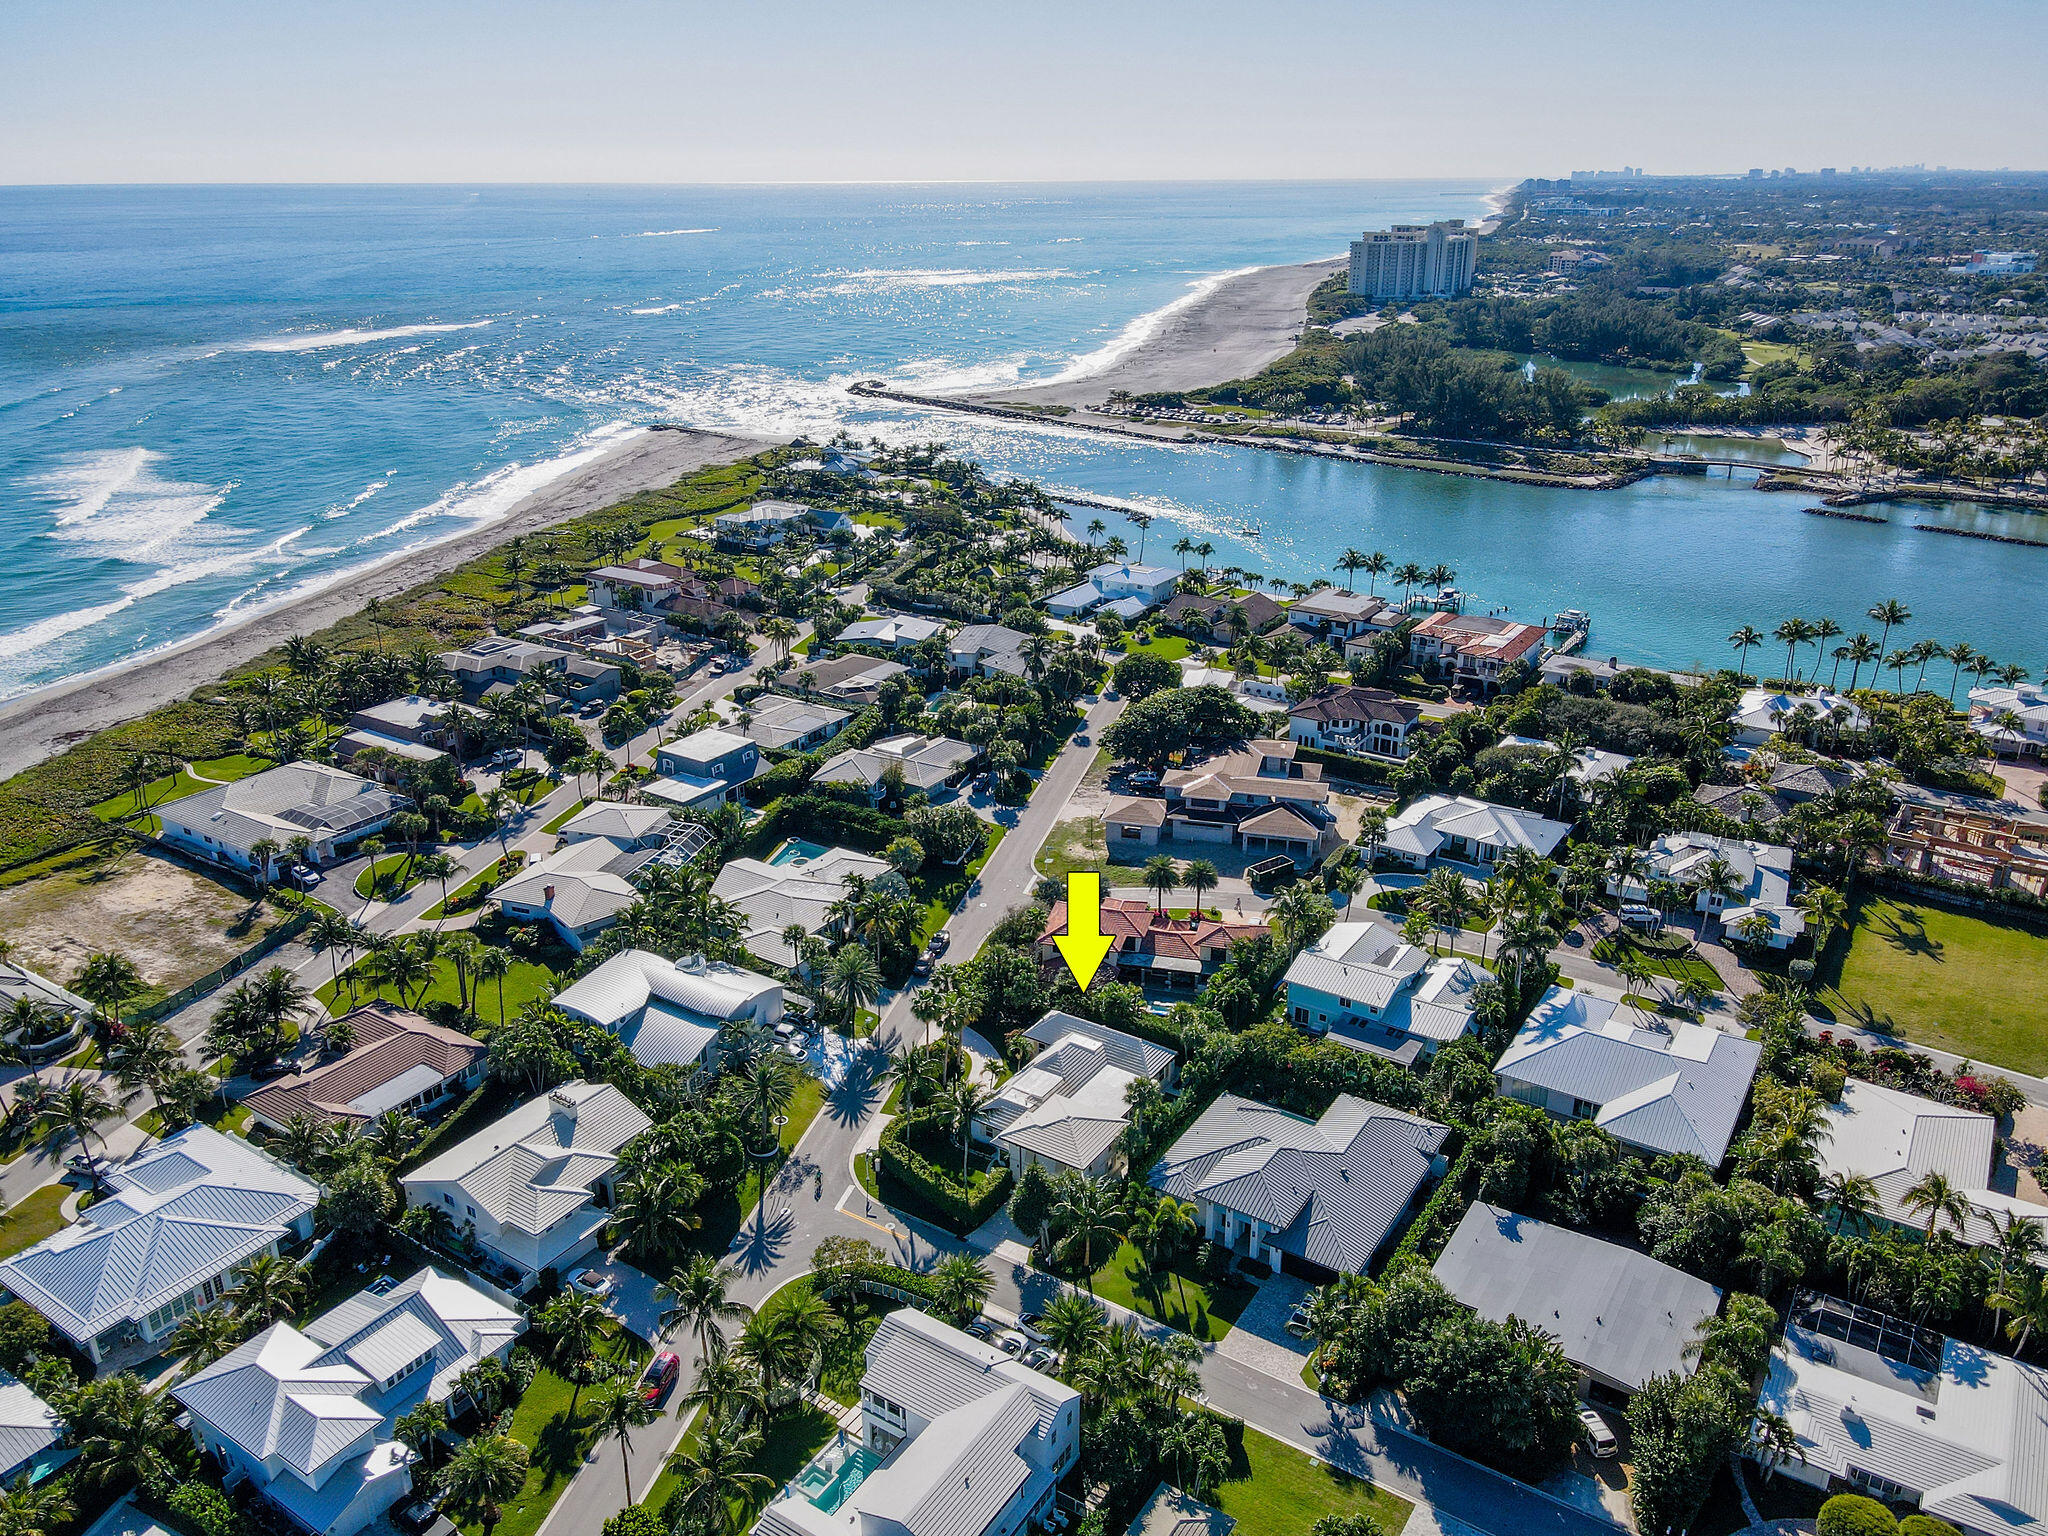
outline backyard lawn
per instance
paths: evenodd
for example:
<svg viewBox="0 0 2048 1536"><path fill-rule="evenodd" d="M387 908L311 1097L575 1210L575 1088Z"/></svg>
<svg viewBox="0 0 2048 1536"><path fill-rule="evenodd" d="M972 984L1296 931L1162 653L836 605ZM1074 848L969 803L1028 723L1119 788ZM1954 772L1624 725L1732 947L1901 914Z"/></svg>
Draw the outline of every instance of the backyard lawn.
<svg viewBox="0 0 2048 1536"><path fill-rule="evenodd" d="M1351 1476L1288 1445L1248 1428L1244 1432L1242 1454L1233 1456L1230 1476L1218 1488L1212 1503L1237 1520L1236 1536L1306 1536L1315 1521L1327 1515L1369 1514L1388 1536L1399 1536L1413 1508L1407 1501L1367 1481Z"/></svg>
<svg viewBox="0 0 2048 1536"><path fill-rule="evenodd" d="M73 1190L61 1183L41 1187L14 1205L0 1221L0 1257L10 1256L29 1247L66 1226L60 1207Z"/></svg>
<svg viewBox="0 0 2048 1536"><path fill-rule="evenodd" d="M576 1399L574 1420L568 1415L574 1389L569 1381L546 1368L539 1370L515 1410L509 1436L529 1448L530 1468L522 1490L502 1506L502 1516L490 1536L533 1536L582 1466L595 1434L594 1404L602 1387L586 1387ZM477 1522L461 1527L472 1536L481 1536L486 1528Z"/></svg>
<svg viewBox="0 0 2048 1536"><path fill-rule="evenodd" d="M1131 1309L1186 1332L1199 1340L1214 1342L1223 1338L1254 1293L1250 1291L1211 1290L1194 1275L1173 1270L1155 1277L1143 1267L1137 1250L1127 1241L1093 1274L1092 1289L1100 1299Z"/></svg>
<svg viewBox="0 0 2048 1536"><path fill-rule="evenodd" d="M1962 913L1931 904L1868 893L1854 900L1848 922L1832 941L1819 971L1818 1005L1839 1020L1949 1050L1973 1060L2035 1074L2048 1070L2048 1007L2039 982L2048 972L2048 935L2015 922Z"/></svg>
<svg viewBox="0 0 2048 1536"><path fill-rule="evenodd" d="M511 969L502 980L502 1014L507 1020L517 1015L524 1005L533 999L552 997L557 988L556 974L547 966L516 954ZM340 983L324 982L315 994L334 1016L346 1011L352 1005L348 977L353 973L356 979L353 1000L356 1004L385 996L382 983L359 964L344 973ZM460 988L452 962L443 957L436 961L434 975L423 994L415 993L406 1004L420 1010L427 1002L442 1001L455 1005L460 999ZM495 1024L499 1020L501 982L493 981L472 986L474 1011L479 1019Z"/></svg>

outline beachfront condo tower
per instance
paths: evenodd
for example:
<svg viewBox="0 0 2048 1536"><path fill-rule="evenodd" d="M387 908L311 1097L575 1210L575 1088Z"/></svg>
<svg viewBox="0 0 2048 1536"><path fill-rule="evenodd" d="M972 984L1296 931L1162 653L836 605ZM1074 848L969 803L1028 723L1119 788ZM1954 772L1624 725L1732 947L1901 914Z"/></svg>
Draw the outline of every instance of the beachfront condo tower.
<svg viewBox="0 0 2048 1536"><path fill-rule="evenodd" d="M1385 231L1367 231L1350 245L1348 292L1378 300L1404 300L1458 296L1470 290L1476 265L1477 236L1459 219L1420 225L1396 225Z"/></svg>

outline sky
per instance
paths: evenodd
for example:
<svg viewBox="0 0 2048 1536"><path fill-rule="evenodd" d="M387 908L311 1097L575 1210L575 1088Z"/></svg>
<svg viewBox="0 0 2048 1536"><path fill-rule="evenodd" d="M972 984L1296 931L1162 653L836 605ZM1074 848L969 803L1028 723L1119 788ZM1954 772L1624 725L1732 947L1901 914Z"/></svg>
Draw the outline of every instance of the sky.
<svg viewBox="0 0 2048 1536"><path fill-rule="evenodd" d="M671 182L1259 179L1558 175L1631 163L1655 173L1906 163L1988 168L2048 166L2048 5L2041 0L1721 0L1699 7L1654 0L1466 0L1394 6L1331 0L866 1L720 0L0 0L0 184L127 182Z"/></svg>

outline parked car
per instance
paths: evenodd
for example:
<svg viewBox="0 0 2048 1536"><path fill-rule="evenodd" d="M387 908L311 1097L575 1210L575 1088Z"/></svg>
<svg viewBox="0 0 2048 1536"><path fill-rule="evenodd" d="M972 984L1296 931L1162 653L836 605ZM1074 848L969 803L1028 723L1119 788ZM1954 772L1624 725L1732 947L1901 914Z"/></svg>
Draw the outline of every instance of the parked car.
<svg viewBox="0 0 2048 1536"><path fill-rule="evenodd" d="M1130 775L1127 781L1132 789L1142 791L1157 788L1161 782L1158 774L1149 770L1141 770Z"/></svg>
<svg viewBox="0 0 2048 1536"><path fill-rule="evenodd" d="M599 1299L607 1297L614 1288L614 1282L610 1277L595 1269L586 1269L577 1273L571 1282L574 1289L582 1294Z"/></svg>
<svg viewBox="0 0 2048 1536"><path fill-rule="evenodd" d="M935 959L946 952L950 944L950 936L946 931L942 930L933 935L927 944L925 953Z"/></svg>
<svg viewBox="0 0 2048 1536"><path fill-rule="evenodd" d="M1002 1352L1014 1358L1023 1354L1029 1342L1021 1332L1012 1329L1001 1332L993 1341Z"/></svg>
<svg viewBox="0 0 2048 1536"><path fill-rule="evenodd" d="M1285 1325L1285 1330L1291 1335L1297 1337L1307 1337L1309 1333L1309 1313L1306 1305L1297 1305L1292 1311Z"/></svg>
<svg viewBox="0 0 2048 1536"><path fill-rule="evenodd" d="M398 1511L398 1520L403 1526L422 1531L434 1521L438 1513L436 1501L430 1497L413 1501Z"/></svg>
<svg viewBox="0 0 2048 1536"><path fill-rule="evenodd" d="M934 968L933 959L929 953L921 953L913 963L910 973L915 977L922 978L929 977L932 973Z"/></svg>
<svg viewBox="0 0 2048 1536"><path fill-rule="evenodd" d="M1031 1369L1048 1372L1056 1366L1059 1358L1057 1352L1049 1347L1040 1346L1034 1348L1023 1356L1022 1363Z"/></svg>
<svg viewBox="0 0 2048 1536"><path fill-rule="evenodd" d="M305 864L293 864L289 873L293 882L302 890L309 890L323 882L324 878L322 873Z"/></svg>
<svg viewBox="0 0 2048 1536"><path fill-rule="evenodd" d="M642 1396L645 1401L652 1402L658 1401L674 1388L679 1380L680 1370L679 1356L673 1351L662 1351L652 1359L641 1377Z"/></svg>
<svg viewBox="0 0 2048 1536"><path fill-rule="evenodd" d="M1024 1314L1019 1320L1018 1327L1035 1341L1044 1342L1048 1337L1044 1331L1045 1319L1043 1313L1034 1311Z"/></svg>
<svg viewBox="0 0 2048 1536"><path fill-rule="evenodd" d="M248 1074L252 1079L261 1082L272 1081L291 1074L295 1069L291 1064L280 1060L272 1060L259 1063L249 1069Z"/></svg>
<svg viewBox="0 0 2048 1536"><path fill-rule="evenodd" d="M1622 922L1632 927L1657 927L1661 922L1661 916L1655 909L1643 904L1630 903L1619 906L1619 915Z"/></svg>
<svg viewBox="0 0 2048 1536"><path fill-rule="evenodd" d="M1618 1452L1619 1441L1601 1414L1588 1406L1582 1406L1578 1414L1591 1455L1599 1459L1613 1458Z"/></svg>
<svg viewBox="0 0 2048 1536"><path fill-rule="evenodd" d="M494 752L490 760L490 766L497 768L516 766L523 761L523 752L517 749L505 748Z"/></svg>
<svg viewBox="0 0 2048 1536"><path fill-rule="evenodd" d="M995 1325L985 1318L978 1318L968 1324L965 1330L969 1335L987 1342L993 1340L996 1330Z"/></svg>
<svg viewBox="0 0 2048 1536"><path fill-rule="evenodd" d="M68 1169L81 1173L92 1173L96 1167L95 1160L83 1153L70 1155L65 1161L65 1165Z"/></svg>

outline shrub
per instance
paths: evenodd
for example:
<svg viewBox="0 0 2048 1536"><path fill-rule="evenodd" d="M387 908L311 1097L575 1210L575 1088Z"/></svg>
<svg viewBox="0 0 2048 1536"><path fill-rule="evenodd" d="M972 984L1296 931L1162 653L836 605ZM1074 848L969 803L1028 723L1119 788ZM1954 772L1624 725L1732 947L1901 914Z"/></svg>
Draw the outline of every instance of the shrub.
<svg viewBox="0 0 2048 1536"><path fill-rule="evenodd" d="M603 1524L601 1536L667 1536L668 1528L658 1514L642 1505L631 1505L606 1518Z"/></svg>
<svg viewBox="0 0 2048 1536"><path fill-rule="evenodd" d="M181 1524L200 1536L241 1536L247 1530L242 1518L219 1489L200 1481L189 1481L180 1484L170 1495L167 1502L169 1511Z"/></svg>
<svg viewBox="0 0 2048 1536"><path fill-rule="evenodd" d="M1886 1507L1875 1500L1861 1495L1841 1494L1830 1498L1822 1504L1817 1523L1818 1536L1895 1536L1899 1529L1898 1522Z"/></svg>
<svg viewBox="0 0 2048 1536"><path fill-rule="evenodd" d="M950 1134L948 1116L927 1111L897 1116L883 1132L877 1155L882 1171L927 1203L958 1236L980 1227L1003 1206L1009 1192L1011 1173L1006 1163L972 1176L964 1190L957 1176L926 1158L912 1145L915 1137Z"/></svg>
<svg viewBox="0 0 2048 1536"><path fill-rule="evenodd" d="M1899 1536L1962 1536L1960 1530L1952 1524L1921 1513L1914 1513L1901 1518L1898 1523Z"/></svg>

